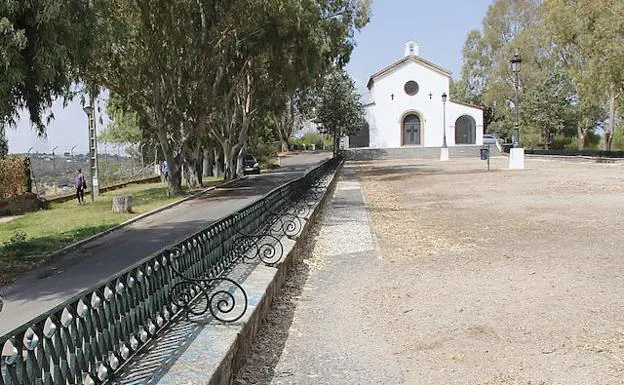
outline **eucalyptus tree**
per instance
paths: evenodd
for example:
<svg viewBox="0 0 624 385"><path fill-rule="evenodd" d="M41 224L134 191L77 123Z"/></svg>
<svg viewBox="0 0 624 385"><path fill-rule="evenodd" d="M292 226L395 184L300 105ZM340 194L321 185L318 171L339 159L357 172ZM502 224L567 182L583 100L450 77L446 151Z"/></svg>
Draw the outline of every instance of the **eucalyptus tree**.
<svg viewBox="0 0 624 385"><path fill-rule="evenodd" d="M338 0L312 1L283 0L279 1L242 1L238 12L221 20L235 27L229 31L229 44L224 44L220 56L223 60L217 67L213 97L214 103L208 130L222 145L223 149L226 179L236 177L236 161L248 139L250 125L267 113L274 111L275 103L289 103L288 99L299 89L305 88L317 81L334 65L343 65L347 63L354 45L354 32L368 22L369 1Z"/></svg>
<svg viewBox="0 0 624 385"><path fill-rule="evenodd" d="M236 176L235 161L247 141L250 125L267 109L266 99L278 95L289 94L322 75L326 68L336 62L345 63L353 46L353 32L367 22L368 2L349 0L302 1L294 0L221 0L93 0L99 16L93 28L98 39L80 75L90 83L110 90L143 122L144 130L153 132L159 141L170 169L169 192L173 194L180 192L182 165L191 184L197 184L200 179L202 145L209 135L222 146L228 180Z"/></svg>
<svg viewBox="0 0 624 385"><path fill-rule="evenodd" d="M548 12L542 1L532 0L496 0L488 9L483 21L482 29L469 32L463 51L464 61L460 80L453 88L455 97L470 103L482 104L486 107L484 119L489 131L497 132L504 137L509 135L515 124L515 75L512 71L509 61L517 51L522 58L522 69L518 76L521 105L521 114L522 140L525 145L534 146L547 144L550 134L569 134L568 125L577 125L573 117L581 117L580 108L575 105L576 90L566 70L560 62L552 36L545 22Z"/></svg>
<svg viewBox="0 0 624 385"><path fill-rule="evenodd" d="M607 106L609 112L607 121L605 147L610 149L616 118L616 110L624 105L622 101L624 92L624 43L624 3L619 0L545 0L547 15L546 19L548 28L553 38L560 61L573 78L577 87L579 107L582 111L578 126L579 148L586 148L589 140L589 132L595 125L606 117L604 112L600 114L601 106Z"/></svg>
<svg viewBox="0 0 624 385"><path fill-rule="evenodd" d="M207 115L206 89L210 80L207 76L212 47L219 47L218 36L221 31L211 29L216 25L217 12L212 8L229 7L228 2L208 2L185 0L101 0L97 3L99 14L98 22L92 26L98 35L97 48L93 50L81 75L91 83L110 90L140 119L145 129L152 132L157 137L169 167L169 194L180 193L183 155L196 148L196 140ZM206 10L205 3L212 6Z"/></svg>

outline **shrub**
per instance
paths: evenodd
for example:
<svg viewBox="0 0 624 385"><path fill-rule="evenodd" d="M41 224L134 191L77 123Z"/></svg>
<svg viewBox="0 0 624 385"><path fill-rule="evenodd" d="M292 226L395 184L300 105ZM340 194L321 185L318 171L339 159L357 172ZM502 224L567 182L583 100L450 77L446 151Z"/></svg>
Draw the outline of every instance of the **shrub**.
<svg viewBox="0 0 624 385"><path fill-rule="evenodd" d="M270 160L276 156L278 151L278 147L274 142L266 141L261 138L260 139L252 140L250 144L250 152L255 156L259 163L266 165L270 163Z"/></svg>
<svg viewBox="0 0 624 385"><path fill-rule="evenodd" d="M571 148L578 149L578 142L576 138L562 135L561 134L557 134L553 142L550 147L552 149L562 149Z"/></svg>
<svg viewBox="0 0 624 385"><path fill-rule="evenodd" d="M294 139L291 143L300 146L306 145L308 146L314 144L316 149L323 149L326 144L332 144L331 137L317 132L307 132L300 138Z"/></svg>
<svg viewBox="0 0 624 385"><path fill-rule="evenodd" d="M8 157L0 160L0 198L10 198L16 196L18 196L31 191L31 185L29 161L27 159L19 157Z"/></svg>
<svg viewBox="0 0 624 385"><path fill-rule="evenodd" d="M15 249L20 247L26 242L27 238L27 234L23 231L22 232L21 230L16 232L12 235L10 239L4 242L4 247L7 249Z"/></svg>
<svg viewBox="0 0 624 385"><path fill-rule="evenodd" d="M521 138L521 143L524 148L543 148L544 146L544 141L540 134L539 133L533 132L525 132Z"/></svg>

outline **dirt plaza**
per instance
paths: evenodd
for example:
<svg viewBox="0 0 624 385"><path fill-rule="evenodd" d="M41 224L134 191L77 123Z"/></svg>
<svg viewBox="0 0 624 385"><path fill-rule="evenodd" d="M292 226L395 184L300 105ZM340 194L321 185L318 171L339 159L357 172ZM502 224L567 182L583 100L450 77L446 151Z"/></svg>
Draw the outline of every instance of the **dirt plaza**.
<svg viewBox="0 0 624 385"><path fill-rule="evenodd" d="M525 171L506 170L506 159L494 159L492 172L484 172L484 161L457 159L446 163L433 161L379 162L359 165L358 172L386 269L376 280L378 287L371 291L372 303L383 303L390 316L379 319L379 326L384 325L406 372L406 383L535 384L620 384L624 376L624 169L623 165L529 159Z"/></svg>
<svg viewBox="0 0 624 385"><path fill-rule="evenodd" d="M584 384L624 384L624 165L528 159L524 171L507 170L507 158L492 158L492 172L487 172L486 163L477 159L453 158L448 163L430 159L346 163L331 205L327 207L310 254L294 269L235 383L284 384L380 383L389 384ZM375 246L361 246L369 243L361 227L369 228Z"/></svg>

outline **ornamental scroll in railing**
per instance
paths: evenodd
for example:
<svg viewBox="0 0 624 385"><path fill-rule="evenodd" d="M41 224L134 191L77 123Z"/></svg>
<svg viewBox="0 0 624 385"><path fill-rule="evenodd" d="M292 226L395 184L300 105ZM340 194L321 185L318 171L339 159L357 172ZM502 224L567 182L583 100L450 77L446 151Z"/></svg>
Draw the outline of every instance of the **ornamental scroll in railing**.
<svg viewBox="0 0 624 385"><path fill-rule="evenodd" d="M180 243L138 263L96 287L85 291L28 323L1 337L0 385L43 384L98 384L110 382L117 371L179 316L208 314L223 322L234 322L243 316L247 308L247 296L241 284L228 277L228 273L240 262L254 262L275 265L284 258L284 239L297 237L330 183L332 172L341 160L334 158L307 173L304 177L281 186L245 208L217 222Z"/></svg>

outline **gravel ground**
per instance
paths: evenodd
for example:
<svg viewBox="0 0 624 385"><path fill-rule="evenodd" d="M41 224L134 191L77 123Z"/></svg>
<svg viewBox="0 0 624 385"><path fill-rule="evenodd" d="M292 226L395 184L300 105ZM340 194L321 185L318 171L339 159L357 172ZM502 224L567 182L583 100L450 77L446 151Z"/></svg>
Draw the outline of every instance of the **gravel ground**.
<svg viewBox="0 0 624 385"><path fill-rule="evenodd" d="M259 336L259 341L234 383L281 384L403 384L624 384L624 166L618 165L528 159L526 171L506 171L506 159L493 159L493 172L485 172L484 162L471 159L453 159L446 163L430 160L357 163L357 168L369 214L364 216L356 203L359 184L350 181L337 191L330 210L326 211L310 256L293 270L283 294ZM370 216L378 244L377 249L365 231ZM336 224L336 218L352 218Z"/></svg>
<svg viewBox="0 0 624 385"><path fill-rule="evenodd" d="M374 326L374 319L378 310L367 310L364 306L369 278L381 264L376 251L367 213L354 167L345 167L330 205L321 216L320 224L315 227L316 237L307 247L311 252L298 263L289 276L283 292L268 317L267 323L260 331L254 349L249 355L245 366L234 379L234 384L390 384L403 382L402 373L397 361L392 358L392 346L384 342L384 332Z"/></svg>
<svg viewBox="0 0 624 385"><path fill-rule="evenodd" d="M370 292L372 303L386 300L385 292L391 291L397 295L387 305L391 312L378 318L378 325L388 331L387 338L402 352L398 355L402 368L413 368L406 374L406 383L414 384L624 384L624 205L624 168L620 165L609 165L529 160L526 171L505 171L506 159L495 159L493 172L483 172L483 163L477 160L454 160L445 164L433 161L361 163L359 169L374 225L387 266Z"/></svg>

